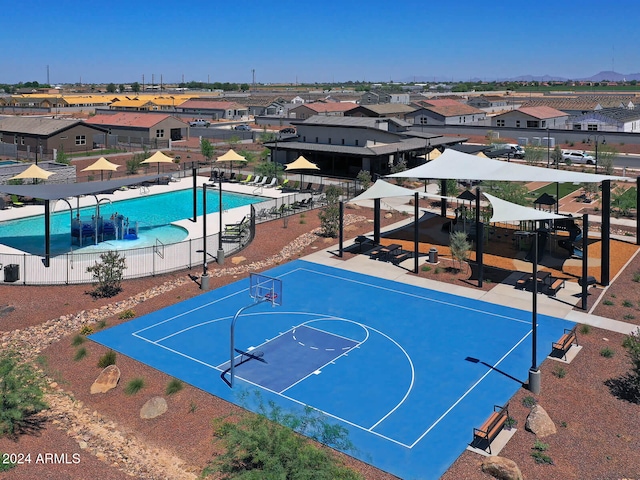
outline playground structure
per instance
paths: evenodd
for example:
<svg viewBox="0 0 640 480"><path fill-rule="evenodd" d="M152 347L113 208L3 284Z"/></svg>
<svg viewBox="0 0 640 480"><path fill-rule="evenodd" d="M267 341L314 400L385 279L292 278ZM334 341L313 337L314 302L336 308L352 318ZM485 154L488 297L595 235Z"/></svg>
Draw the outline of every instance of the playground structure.
<svg viewBox="0 0 640 480"><path fill-rule="evenodd" d="M72 244L81 246L89 245L84 241L87 239L93 239L94 244L108 240L134 240L138 238L138 221L131 222L128 217L117 213L107 219L99 215L93 215L88 219L83 219L78 216L72 220L71 229Z"/></svg>

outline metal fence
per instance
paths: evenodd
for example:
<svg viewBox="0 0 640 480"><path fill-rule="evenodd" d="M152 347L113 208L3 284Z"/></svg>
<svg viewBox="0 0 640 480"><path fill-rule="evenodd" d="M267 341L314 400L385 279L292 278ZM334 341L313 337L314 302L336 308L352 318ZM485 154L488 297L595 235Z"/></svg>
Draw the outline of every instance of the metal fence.
<svg viewBox="0 0 640 480"><path fill-rule="evenodd" d="M119 251L124 258L126 267L123 273L123 279L129 279L153 276L203 265L205 260L205 252L215 252L221 243L226 257L243 249L255 238L256 223L282 220L286 226L289 216L324 204L323 195L314 196L308 193L293 193L286 197L272 199L251 206L251 218L249 234L231 241L223 236L222 243L218 233L207 236L205 250L202 237L165 245L157 239L154 246ZM87 272L87 268L101 261L100 256L103 252L81 253L70 252L50 258L50 266L46 269L43 257L29 254L0 254L0 274L4 275L1 285L54 285L90 283L94 281L91 273ZM209 258L209 262L215 261Z"/></svg>

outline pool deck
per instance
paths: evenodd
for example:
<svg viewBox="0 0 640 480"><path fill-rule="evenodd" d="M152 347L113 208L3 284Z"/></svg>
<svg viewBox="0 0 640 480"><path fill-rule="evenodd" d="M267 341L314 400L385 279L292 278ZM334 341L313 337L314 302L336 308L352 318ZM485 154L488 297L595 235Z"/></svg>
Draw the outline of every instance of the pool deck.
<svg viewBox="0 0 640 480"><path fill-rule="evenodd" d="M153 195L193 188L192 177L185 177L176 182L170 182L166 185L153 185L149 187L131 188L116 191L110 195L103 194L98 196L99 199L108 199L114 202L138 197L142 195ZM250 186L239 183L222 182L223 191L264 197L268 200L289 197L292 193L283 193L280 189ZM26 205L22 207L15 207L0 211L0 221L5 221L44 214L43 205ZM185 229L189 233L185 239L201 238L203 230L202 219L201 215L196 218L196 222L186 219L171 223ZM223 211L223 220L225 224L241 221L245 216L250 214L250 206L244 206ZM92 195L68 199L75 210L79 202L80 208L96 206L96 198ZM208 236L219 232L219 213L207 214L207 230ZM68 211L68 204L63 201L54 201L52 207L52 213L62 211ZM1 244L0 236L0 253L13 254L22 254L22 251ZM196 183L199 188L205 183L209 184L209 178L204 176L198 176ZM197 202L201 203L202 199L199 195ZM217 184L210 189L217 189Z"/></svg>

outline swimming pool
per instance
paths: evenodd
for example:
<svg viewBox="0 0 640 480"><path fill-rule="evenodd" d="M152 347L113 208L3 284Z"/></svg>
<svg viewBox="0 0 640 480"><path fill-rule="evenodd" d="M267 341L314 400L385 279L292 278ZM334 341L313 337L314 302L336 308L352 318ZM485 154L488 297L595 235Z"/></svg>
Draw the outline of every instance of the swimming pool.
<svg viewBox="0 0 640 480"><path fill-rule="evenodd" d="M93 239L80 250L78 244L72 244L71 231L71 216L67 202L58 201L51 205L52 212L50 221L51 235L51 254L56 255L76 251L122 249L130 249L153 245L157 239L166 244L179 242L188 236L186 230L170 223L193 217L193 191L188 189L154 195L147 195L125 200L104 202L108 197L100 198L100 215L107 220L113 215L121 215L129 220L129 225L138 225L138 238L134 240L109 240L95 245ZM44 256L44 214L25 218L0 222L0 243L34 255ZM223 192L223 210L244 206L264 201L264 198L234 193ZM207 191L207 213L218 212L219 196L218 190L211 189ZM89 221L96 213L96 205L80 208L80 220ZM199 187L197 199L197 214L202 215L202 193ZM73 217L78 213L74 206Z"/></svg>
<svg viewBox="0 0 640 480"><path fill-rule="evenodd" d="M19 164L20 162L12 160L0 160L0 166L4 166L11 165Z"/></svg>

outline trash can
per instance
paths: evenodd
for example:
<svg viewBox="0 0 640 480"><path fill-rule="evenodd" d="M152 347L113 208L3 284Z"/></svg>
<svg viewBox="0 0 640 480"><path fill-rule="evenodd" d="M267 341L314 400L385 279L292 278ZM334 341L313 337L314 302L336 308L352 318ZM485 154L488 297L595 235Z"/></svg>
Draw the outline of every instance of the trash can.
<svg viewBox="0 0 640 480"><path fill-rule="evenodd" d="M17 264L9 264L4 267L4 281L7 282L15 282L19 280L19 265Z"/></svg>
<svg viewBox="0 0 640 480"><path fill-rule="evenodd" d="M438 252L436 248L431 248L429 251L429 263L436 264L434 263L438 263Z"/></svg>

